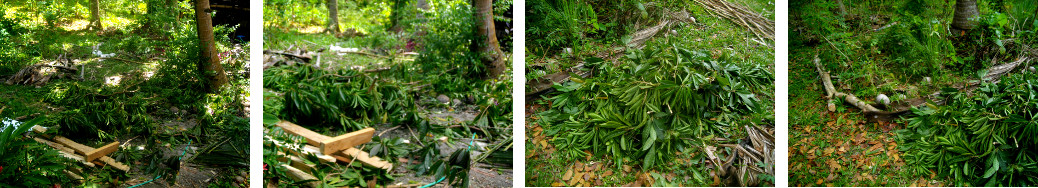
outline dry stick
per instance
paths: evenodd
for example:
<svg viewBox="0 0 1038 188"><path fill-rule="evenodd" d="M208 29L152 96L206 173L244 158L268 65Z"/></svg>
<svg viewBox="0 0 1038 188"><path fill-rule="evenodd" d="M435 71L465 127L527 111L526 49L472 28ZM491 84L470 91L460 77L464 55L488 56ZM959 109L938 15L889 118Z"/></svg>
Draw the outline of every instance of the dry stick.
<svg viewBox="0 0 1038 188"><path fill-rule="evenodd" d="M878 109L860 100L856 96L839 92L836 91L832 83L829 73L823 70L820 64L820 60L816 54L814 61L817 70L821 76L825 90L826 90L827 96L830 100L835 96L836 97L844 98L845 102L850 103L865 112L878 113L883 113L884 111Z"/></svg>

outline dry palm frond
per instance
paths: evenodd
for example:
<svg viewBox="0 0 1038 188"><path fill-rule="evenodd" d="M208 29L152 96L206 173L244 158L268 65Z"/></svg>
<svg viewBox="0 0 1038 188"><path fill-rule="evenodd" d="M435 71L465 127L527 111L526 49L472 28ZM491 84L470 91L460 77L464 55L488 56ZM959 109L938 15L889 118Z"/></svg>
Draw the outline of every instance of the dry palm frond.
<svg viewBox="0 0 1038 188"><path fill-rule="evenodd" d="M681 22L685 22L694 23L696 18L689 16L688 12L682 11L677 12L667 12L667 18L663 19L660 23L652 27L647 28L637 31L631 35L631 39L627 44L627 46L635 48L640 48L644 47L644 43L656 35L662 30L673 24Z"/></svg>
<svg viewBox="0 0 1038 188"><path fill-rule="evenodd" d="M759 14L752 11L744 6L728 2L724 0L694 0L698 3L715 14L731 21L739 25L747 28L759 38L764 39L774 40L774 21L764 17Z"/></svg>

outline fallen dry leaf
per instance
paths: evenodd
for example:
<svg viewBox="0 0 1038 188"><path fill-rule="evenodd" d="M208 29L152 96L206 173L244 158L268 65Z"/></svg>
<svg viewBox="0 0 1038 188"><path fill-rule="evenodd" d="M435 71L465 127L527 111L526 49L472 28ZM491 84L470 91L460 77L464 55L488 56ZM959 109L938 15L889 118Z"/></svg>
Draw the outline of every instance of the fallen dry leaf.
<svg viewBox="0 0 1038 188"><path fill-rule="evenodd" d="M567 170L564 174L562 178L562 180L567 181L571 179L573 174L573 170L571 169Z"/></svg>

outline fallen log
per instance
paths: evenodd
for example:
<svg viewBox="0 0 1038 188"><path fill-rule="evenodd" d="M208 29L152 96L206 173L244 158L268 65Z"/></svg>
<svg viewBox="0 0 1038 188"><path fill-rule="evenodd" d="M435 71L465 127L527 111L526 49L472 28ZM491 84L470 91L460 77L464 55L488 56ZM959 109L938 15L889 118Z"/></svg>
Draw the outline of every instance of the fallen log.
<svg viewBox="0 0 1038 188"><path fill-rule="evenodd" d="M832 99L840 98L863 111L867 118L871 121L879 120L884 121L895 119L899 116L911 111L911 108L925 106L928 101L932 101L937 105L941 105L945 102L940 98L941 92L939 91L919 98L907 99L907 103L903 103L889 107L885 110L881 110L863 101L854 95L840 92L836 90L832 82L829 73L823 69L820 63L820 58L816 55L813 62L822 80L826 95L828 99L829 110L833 112L835 105ZM1001 77L1020 67L1020 65L1033 59L1029 57L1020 57L1015 61L994 66L987 68L988 73L983 76L983 80L967 82L964 86L955 88L955 89L970 92L978 88L979 85L985 81L995 83L999 82Z"/></svg>

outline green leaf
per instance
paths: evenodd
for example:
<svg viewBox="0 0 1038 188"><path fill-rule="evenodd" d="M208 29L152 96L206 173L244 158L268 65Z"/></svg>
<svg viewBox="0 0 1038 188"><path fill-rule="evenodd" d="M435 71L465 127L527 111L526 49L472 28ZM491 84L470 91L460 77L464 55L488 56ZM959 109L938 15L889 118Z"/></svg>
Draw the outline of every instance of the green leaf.
<svg viewBox="0 0 1038 188"><path fill-rule="evenodd" d="M264 113L263 119L263 123L269 125L278 123L281 120L276 116L268 113Z"/></svg>
<svg viewBox="0 0 1038 188"><path fill-rule="evenodd" d="M651 147L645 157L644 156L643 168L652 168L654 164L656 157L656 149L655 147Z"/></svg>
<svg viewBox="0 0 1038 188"><path fill-rule="evenodd" d="M989 157L989 161L990 165L983 175L983 178L989 178L995 174L999 169L1000 168L999 161L995 156L996 155L991 155L991 157Z"/></svg>
<svg viewBox="0 0 1038 188"><path fill-rule="evenodd" d="M642 151L648 150L655 142L657 138L656 131L653 126L649 125L651 126L644 126L644 133L642 134L647 135L647 139L643 142L643 146L641 148Z"/></svg>

